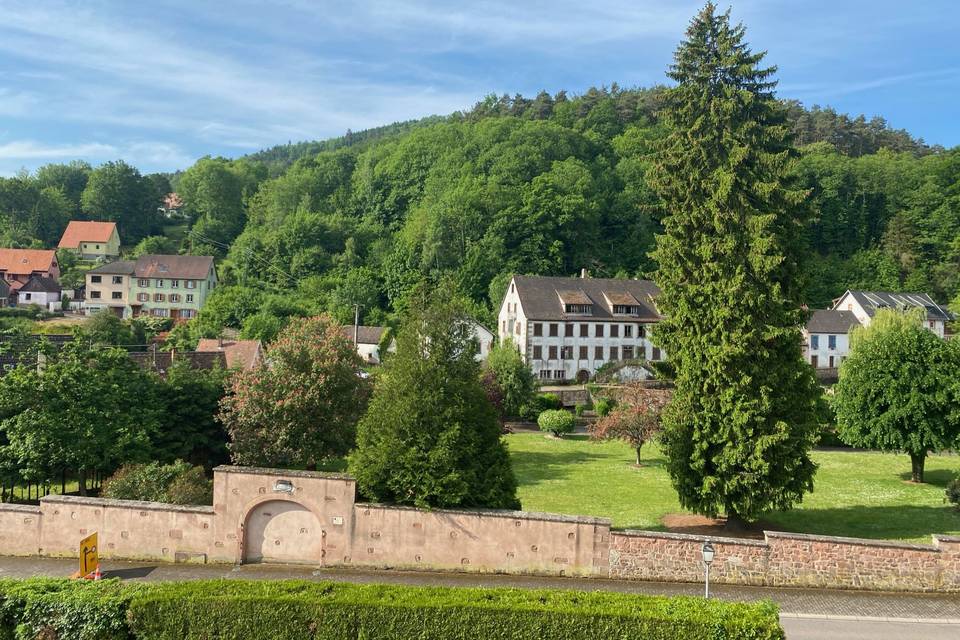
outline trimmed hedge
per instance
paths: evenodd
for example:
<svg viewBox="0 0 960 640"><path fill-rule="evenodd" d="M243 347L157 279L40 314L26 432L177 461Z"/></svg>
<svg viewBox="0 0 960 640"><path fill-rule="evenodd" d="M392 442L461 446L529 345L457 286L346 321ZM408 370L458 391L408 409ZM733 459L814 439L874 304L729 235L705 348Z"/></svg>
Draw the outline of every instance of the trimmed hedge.
<svg viewBox="0 0 960 640"><path fill-rule="evenodd" d="M395 640L417 638L421 640L576 639L620 640L783 640L776 605L766 602L747 604L710 600L577 591L419 587L294 581L253 582L229 580L127 585L110 580L97 583L54 580L0 581L0 638L47 638L89 640L129 638L251 640L264 639L287 640Z"/></svg>

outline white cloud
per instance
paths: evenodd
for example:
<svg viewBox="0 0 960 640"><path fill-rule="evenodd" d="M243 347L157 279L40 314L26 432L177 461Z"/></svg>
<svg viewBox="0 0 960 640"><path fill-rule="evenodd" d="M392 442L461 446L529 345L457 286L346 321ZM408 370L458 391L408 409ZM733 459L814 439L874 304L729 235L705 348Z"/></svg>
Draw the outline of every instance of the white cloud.
<svg viewBox="0 0 960 640"><path fill-rule="evenodd" d="M82 158L104 158L115 156L118 150L114 145L98 143L92 143L57 145L51 145L29 140L19 140L0 144L0 159L13 159L20 160L43 159Z"/></svg>

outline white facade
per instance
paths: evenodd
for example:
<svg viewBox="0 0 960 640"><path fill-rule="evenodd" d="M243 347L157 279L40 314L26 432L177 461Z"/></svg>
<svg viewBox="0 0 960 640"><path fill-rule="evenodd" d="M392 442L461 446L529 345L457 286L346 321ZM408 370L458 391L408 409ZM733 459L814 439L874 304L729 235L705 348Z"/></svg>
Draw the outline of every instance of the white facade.
<svg viewBox="0 0 960 640"><path fill-rule="evenodd" d="M498 318L498 334L501 341L510 337L514 342L537 378L544 380L583 380L592 375L602 366L610 362L635 359L654 361L665 359L665 354L651 342L650 337L655 323L635 320L625 314L621 317L598 318L587 315L568 314L563 320L528 317L513 279L500 307Z"/></svg>
<svg viewBox="0 0 960 640"><path fill-rule="evenodd" d="M849 335L845 333L811 333L803 329L805 359L815 368L838 368L840 364L849 354Z"/></svg>
<svg viewBox="0 0 960 640"><path fill-rule="evenodd" d="M32 291L27 292L21 291L17 294L17 302L19 306L39 305L45 308L50 308L50 303L55 303L55 308L59 309L61 297L60 292Z"/></svg>
<svg viewBox="0 0 960 640"><path fill-rule="evenodd" d="M473 321L469 321L471 326L471 331L474 339L478 342L479 350L476 359L481 362L486 360L489 355L493 342L495 338L494 334L485 327L477 322Z"/></svg>

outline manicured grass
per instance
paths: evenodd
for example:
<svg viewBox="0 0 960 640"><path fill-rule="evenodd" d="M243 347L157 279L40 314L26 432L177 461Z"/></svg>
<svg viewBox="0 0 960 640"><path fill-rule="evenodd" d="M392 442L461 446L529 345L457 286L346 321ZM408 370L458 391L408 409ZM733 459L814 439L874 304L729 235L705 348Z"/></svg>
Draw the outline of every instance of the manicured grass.
<svg viewBox="0 0 960 640"><path fill-rule="evenodd" d="M910 461L906 455L847 451L817 451L812 454L819 467L814 490L795 511L770 513L762 519L766 528L816 534L929 542L931 533L960 535L960 514L943 501L945 485L960 472L960 456L930 456L926 466L926 485L909 484ZM665 469L665 459L655 445L646 445L642 457L644 467L635 468L632 450L620 442L593 442L580 434L556 441L538 433L518 433L505 437L520 486L519 494L524 510L609 517L616 528L664 529L660 519L667 514L683 512Z"/></svg>

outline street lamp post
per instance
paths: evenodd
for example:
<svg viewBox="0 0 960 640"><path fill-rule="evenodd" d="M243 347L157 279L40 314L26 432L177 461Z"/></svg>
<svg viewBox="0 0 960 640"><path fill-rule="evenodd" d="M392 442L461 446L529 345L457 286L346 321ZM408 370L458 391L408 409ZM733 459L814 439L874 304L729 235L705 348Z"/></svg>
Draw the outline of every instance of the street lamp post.
<svg viewBox="0 0 960 640"><path fill-rule="evenodd" d="M703 562L705 566L705 598L709 600L709 589L710 567L715 555L715 550L711 543L708 541L703 544L701 551Z"/></svg>

